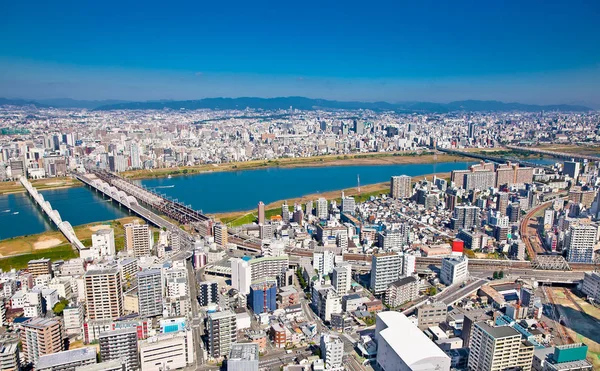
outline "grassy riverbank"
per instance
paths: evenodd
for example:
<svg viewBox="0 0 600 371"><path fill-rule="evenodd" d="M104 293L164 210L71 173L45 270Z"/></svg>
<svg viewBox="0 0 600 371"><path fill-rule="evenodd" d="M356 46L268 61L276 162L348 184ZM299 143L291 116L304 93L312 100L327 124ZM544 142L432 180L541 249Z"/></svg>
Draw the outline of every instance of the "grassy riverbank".
<svg viewBox="0 0 600 371"><path fill-rule="evenodd" d="M62 177L58 178L52 178L33 180L31 182L34 187L39 191L51 189L56 189L73 187L82 185L82 183L77 180L73 178L67 177ZM25 192L25 188L24 188L19 181L7 181L5 182L0 182L0 195L4 194L21 193Z"/></svg>
<svg viewBox="0 0 600 371"><path fill-rule="evenodd" d="M0 269L5 270L13 268L20 269L26 267L29 260L44 258L50 258L51 260L70 259L78 256L78 252L73 249L61 232L57 231L49 231L38 234L16 237L7 239L0 241ZM140 218L134 217L128 217L110 221L98 222L74 227L74 231L78 237L85 246L91 246L91 235L96 231L100 229L113 228L115 235L115 246L117 251L124 249L124 225L137 220L143 222Z"/></svg>
<svg viewBox="0 0 600 371"><path fill-rule="evenodd" d="M367 200L372 196L376 197L380 195L389 193L390 182L383 182L374 184L362 186L359 193L357 187L308 195L300 197L276 201L265 205L265 216L267 220L272 216L281 215L281 205L285 202L291 207L295 203L304 204L311 200L316 200L321 197L331 200L341 201L341 192L343 191L346 196L351 196L355 197L356 202L363 202ZM212 216L233 227L255 222L257 219L257 210L255 210L214 214ZM450 173L439 173L413 177L413 182L424 179L432 180L434 175L440 178L447 178L449 181Z"/></svg>
<svg viewBox="0 0 600 371"><path fill-rule="evenodd" d="M240 162L234 162L219 164L206 164L194 166L143 170L135 170L123 172L119 175L132 179L141 179L194 174L210 172L234 171L260 169L272 167L284 167L288 168L303 167L332 166L365 165L408 164L465 161L465 157L445 154L441 154L435 155L430 152L392 152L388 153L372 153L348 155L334 155L294 158L284 158L273 160L256 160Z"/></svg>

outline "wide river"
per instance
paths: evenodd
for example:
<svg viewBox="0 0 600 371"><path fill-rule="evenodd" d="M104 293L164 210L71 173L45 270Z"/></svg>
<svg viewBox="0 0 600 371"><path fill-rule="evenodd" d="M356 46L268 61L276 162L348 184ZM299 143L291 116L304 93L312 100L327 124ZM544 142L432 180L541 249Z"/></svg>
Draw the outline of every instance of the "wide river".
<svg viewBox="0 0 600 371"><path fill-rule="evenodd" d="M342 166L328 167L282 168L272 168L231 172L217 172L167 178L140 180L141 184L187 204L206 213L215 213L254 209L260 200L267 204L274 201L298 197L311 194L355 187L359 176L362 185L388 181L392 175L407 175L414 176L465 169L474 162L448 162L448 163ZM41 191L44 196L61 215L62 219L68 221L74 226L84 224L115 219L128 215L127 211L85 187ZM29 196L23 193L0 196L0 239L33 234L55 229Z"/></svg>

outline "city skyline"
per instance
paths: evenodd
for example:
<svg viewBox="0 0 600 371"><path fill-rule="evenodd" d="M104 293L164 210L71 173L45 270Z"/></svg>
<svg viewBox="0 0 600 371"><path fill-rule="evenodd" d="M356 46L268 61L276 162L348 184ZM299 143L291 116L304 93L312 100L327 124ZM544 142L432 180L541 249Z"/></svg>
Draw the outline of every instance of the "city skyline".
<svg viewBox="0 0 600 371"><path fill-rule="evenodd" d="M449 102L457 100L474 99L541 104L584 104L596 108L600 103L600 94L595 87L600 83L599 30L594 20L600 12L598 4L587 2L563 3L533 2L526 4L437 4L433 7L410 4L377 4L369 8L351 1L342 7L325 4L304 4L302 8L281 4L181 4L167 8L149 4L142 10L127 4L98 5L83 4L46 7L44 3L34 4L35 12L18 4L8 4L6 21L0 27L0 40L5 47L0 56L0 96L11 98L40 99L52 98L146 100L254 96L260 97L295 96L340 100Z"/></svg>

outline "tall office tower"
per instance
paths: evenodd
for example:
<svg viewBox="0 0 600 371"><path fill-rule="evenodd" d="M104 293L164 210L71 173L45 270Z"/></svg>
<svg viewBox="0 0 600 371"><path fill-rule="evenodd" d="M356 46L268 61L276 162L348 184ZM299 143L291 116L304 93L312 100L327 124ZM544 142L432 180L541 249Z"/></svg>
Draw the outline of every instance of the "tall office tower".
<svg viewBox="0 0 600 371"><path fill-rule="evenodd" d="M333 272L334 266L334 256L333 252L327 250L322 252L313 252L313 265L315 269L321 277L329 274Z"/></svg>
<svg viewBox="0 0 600 371"><path fill-rule="evenodd" d="M518 222L520 215L521 208L520 204L521 203L515 202L508 205L506 215L508 216L510 223L514 223Z"/></svg>
<svg viewBox="0 0 600 371"><path fill-rule="evenodd" d="M580 171L580 164L579 162L571 161L565 161L563 165L563 174L569 176L574 179L577 179L579 175Z"/></svg>
<svg viewBox="0 0 600 371"><path fill-rule="evenodd" d="M404 175L399 176L392 176L390 183L390 193L391 197L396 198L410 198L412 195L412 190L411 177Z"/></svg>
<svg viewBox="0 0 600 371"><path fill-rule="evenodd" d="M123 328L100 333L99 337L100 355L101 362L104 362L112 360L123 359L126 365L126 370L137 370L140 368L138 348L138 336L136 327L129 328Z"/></svg>
<svg viewBox="0 0 600 371"><path fill-rule="evenodd" d="M469 205L460 205L455 207L454 211L454 215L451 219L452 228L456 231L463 229L469 229L475 226L479 226L479 208L475 206Z"/></svg>
<svg viewBox="0 0 600 371"><path fill-rule="evenodd" d="M163 309L162 280L161 269L148 269L137 272L138 292L138 314L145 317L150 317L162 315Z"/></svg>
<svg viewBox="0 0 600 371"><path fill-rule="evenodd" d="M131 143L130 150L131 163L131 167L134 169L141 169L142 165L140 155L140 148L138 144L136 143Z"/></svg>
<svg viewBox="0 0 600 371"><path fill-rule="evenodd" d="M97 231L92 234L92 249L96 251L99 256L114 256L116 253L115 244L114 231L111 227L110 229L101 229Z"/></svg>
<svg viewBox="0 0 600 371"><path fill-rule="evenodd" d="M399 279L402 272L402 263L403 259L402 256L395 253L390 253L386 254L377 254L372 256L370 288L375 295L381 295L385 292L389 284Z"/></svg>
<svg viewBox="0 0 600 371"><path fill-rule="evenodd" d="M235 343L237 339L237 335L236 316L234 312L230 310L210 313L208 315L207 327L208 337L208 352L210 357L217 359L229 354L233 343Z"/></svg>
<svg viewBox="0 0 600 371"><path fill-rule="evenodd" d="M261 200L258 204L258 221L259 225L263 225L265 222L265 205Z"/></svg>
<svg viewBox="0 0 600 371"><path fill-rule="evenodd" d="M586 263L593 263L593 251L597 238L598 230L597 226L589 225L580 225L576 224L570 226L566 241L567 253L567 259L569 262Z"/></svg>
<svg viewBox="0 0 600 371"><path fill-rule="evenodd" d="M350 291L352 278L351 273L352 273L350 265L344 265L340 266L336 266L333 270L332 284L337 293L339 297L346 295Z"/></svg>
<svg viewBox="0 0 600 371"><path fill-rule="evenodd" d="M107 319L115 319L123 316L123 300L121 280L121 276L119 270L115 268L110 268L106 269L96 269L88 270L84 275L85 294L88 320Z"/></svg>
<svg viewBox="0 0 600 371"><path fill-rule="evenodd" d="M125 233L125 246L127 251L137 257L146 256L150 256L152 247L151 241L152 237L148 224L129 223L124 225Z"/></svg>
<svg viewBox="0 0 600 371"><path fill-rule="evenodd" d="M267 278L259 282L253 283L250 287L250 293L248 299L248 305L256 315L258 315L271 312L277 309L276 299L277 291L277 280Z"/></svg>
<svg viewBox="0 0 600 371"><path fill-rule="evenodd" d="M471 336L469 344L470 352L468 359L468 369L481 371L518 370L531 370L534 352L534 348L533 344L521 340L521 334L516 330L509 326L503 326L493 327L484 322L478 322L471 331Z"/></svg>
<svg viewBox="0 0 600 371"><path fill-rule="evenodd" d="M228 243L228 232L226 224L218 223L214 225L214 235L215 243L218 245L222 247L226 247Z"/></svg>
<svg viewBox="0 0 600 371"><path fill-rule="evenodd" d="M475 123L471 122L470 122L468 124L468 138L474 139Z"/></svg>
<svg viewBox="0 0 600 371"><path fill-rule="evenodd" d="M20 334L20 338L22 346L22 353L26 361L35 365L42 355L52 354L64 350L64 335L62 326L60 320L45 318L34 317L22 323L22 329Z"/></svg>
<svg viewBox="0 0 600 371"><path fill-rule="evenodd" d="M35 260L30 260L28 263L28 270L34 279L41 275L47 275L47 274L52 276L51 261L48 257Z"/></svg>
<svg viewBox="0 0 600 371"><path fill-rule="evenodd" d="M468 260L464 255L459 257L447 257L442 259L440 278L441 282L447 286L463 282L468 279L469 274L468 269Z"/></svg>
<svg viewBox="0 0 600 371"><path fill-rule="evenodd" d="M281 214L282 220L284 224L288 224L290 220L290 214L289 207L286 202L284 202L281 207Z"/></svg>
<svg viewBox="0 0 600 371"><path fill-rule="evenodd" d="M227 362L227 371L259 371L259 346L255 343L236 343L232 345Z"/></svg>
<svg viewBox="0 0 600 371"><path fill-rule="evenodd" d="M356 134L361 135L363 135L365 132L365 126L364 122L358 121L359 120L354 120L353 123L353 130Z"/></svg>
<svg viewBox="0 0 600 371"><path fill-rule="evenodd" d="M214 304L218 303L218 283L215 281L203 281L199 283L198 298L200 306L207 306L210 304Z"/></svg>
<svg viewBox="0 0 600 371"><path fill-rule="evenodd" d="M317 218L322 219L328 219L328 213L329 215L328 208L328 203L326 199L324 198L319 198L316 203L316 214Z"/></svg>
<svg viewBox="0 0 600 371"><path fill-rule="evenodd" d="M323 360L327 369L332 369L342 367L344 352L344 343L338 336L329 334L321 335L320 343L321 357Z"/></svg>
<svg viewBox="0 0 600 371"><path fill-rule="evenodd" d="M506 192L499 192L497 196L496 206L496 210L500 212L503 215L507 215L506 212L508 206L509 200L509 194Z"/></svg>
<svg viewBox="0 0 600 371"><path fill-rule="evenodd" d="M377 369L384 370L426 370L449 371L451 364L451 359L410 320L404 314L394 311L378 312L376 319L376 326L375 333L377 345L377 353L376 357Z"/></svg>

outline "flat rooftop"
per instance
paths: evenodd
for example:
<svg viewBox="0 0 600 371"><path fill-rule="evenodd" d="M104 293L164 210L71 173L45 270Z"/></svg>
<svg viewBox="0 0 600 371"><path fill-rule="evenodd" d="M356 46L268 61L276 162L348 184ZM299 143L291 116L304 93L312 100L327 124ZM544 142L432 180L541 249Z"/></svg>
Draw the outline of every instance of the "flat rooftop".
<svg viewBox="0 0 600 371"><path fill-rule="evenodd" d="M36 369L41 369L50 368L62 365L72 364L73 363L92 360L96 361L96 347L87 347L83 348L64 351L46 355L41 355L36 365Z"/></svg>
<svg viewBox="0 0 600 371"><path fill-rule="evenodd" d="M231 347L229 359L230 361L235 360L254 361L258 361L259 355L258 344L254 343L233 343Z"/></svg>

